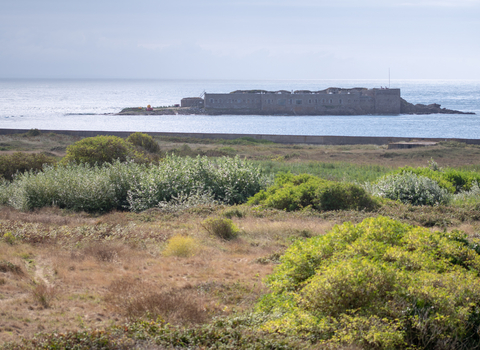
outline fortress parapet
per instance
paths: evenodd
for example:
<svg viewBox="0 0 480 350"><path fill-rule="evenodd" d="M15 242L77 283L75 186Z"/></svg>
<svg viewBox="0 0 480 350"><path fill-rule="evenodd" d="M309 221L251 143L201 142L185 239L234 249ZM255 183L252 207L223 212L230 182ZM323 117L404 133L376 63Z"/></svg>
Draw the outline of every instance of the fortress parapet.
<svg viewBox="0 0 480 350"><path fill-rule="evenodd" d="M400 114L401 101L400 89L374 88L375 89L359 88L346 89L333 87L319 91L299 90L293 91L281 90L277 91L255 90L239 90L229 93L204 93L204 107L206 112L210 114L250 114L273 115L351 115L374 114Z"/></svg>
<svg viewBox="0 0 480 350"><path fill-rule="evenodd" d="M192 107L203 108L204 106L204 102L203 98L199 97L186 97L188 98L183 98L181 101L181 107Z"/></svg>

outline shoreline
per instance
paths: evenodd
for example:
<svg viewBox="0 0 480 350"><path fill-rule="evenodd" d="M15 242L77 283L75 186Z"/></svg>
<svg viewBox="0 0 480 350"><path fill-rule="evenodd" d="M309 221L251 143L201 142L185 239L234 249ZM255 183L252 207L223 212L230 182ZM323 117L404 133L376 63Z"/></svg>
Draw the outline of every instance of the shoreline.
<svg viewBox="0 0 480 350"><path fill-rule="evenodd" d="M379 136L357 136L323 135L286 135L264 134L243 134L221 133L195 133L173 132L142 132L153 137L175 137L205 139L223 139L230 140L242 138L251 138L258 140L270 141L275 143L286 144L304 144L327 145L364 145L368 144L379 145L384 145L401 142L412 143L417 142L433 142L450 141L476 145L480 145L480 139L448 138L399 137ZM100 135L112 135L122 137L126 137L137 131L100 131L78 130L49 130L39 129L40 132L45 134L52 133L83 137L92 137ZM8 129L0 128L0 135L22 134L27 132L31 129Z"/></svg>

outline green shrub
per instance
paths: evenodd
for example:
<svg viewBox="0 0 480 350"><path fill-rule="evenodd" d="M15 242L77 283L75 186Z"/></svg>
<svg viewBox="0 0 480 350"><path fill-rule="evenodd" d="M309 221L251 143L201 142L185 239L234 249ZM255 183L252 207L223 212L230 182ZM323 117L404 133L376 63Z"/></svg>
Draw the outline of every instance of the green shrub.
<svg viewBox="0 0 480 350"><path fill-rule="evenodd" d="M138 132L130 134L127 138L126 141L151 153L157 153L161 150L157 142L149 135L144 133Z"/></svg>
<svg viewBox="0 0 480 350"><path fill-rule="evenodd" d="M439 168L435 165L436 163L432 161L430 167L419 167L415 168L407 166L398 169L392 174L401 174L412 173L417 175L426 177L437 182L440 187L445 189L452 193L457 193L461 191L469 191L473 183L480 182L480 174L476 172L449 168Z"/></svg>
<svg viewBox="0 0 480 350"><path fill-rule="evenodd" d="M249 199L249 204L290 211L300 210L304 208L311 207L320 211L358 209L365 209L369 210L374 208L376 204L362 187L353 184L334 182L323 179L307 174L303 174L295 176L290 173L282 173L277 175L274 185L269 188L265 191L261 191Z"/></svg>
<svg viewBox="0 0 480 350"><path fill-rule="evenodd" d="M328 234L294 242L281 258L281 263L266 281L271 291L256 305L256 312L268 318L259 329L273 333L297 334L326 344L351 345L366 349L477 349L480 345L480 256L479 241L469 241L464 233L457 231L448 233L432 232L426 228L410 226L385 217L367 218L358 225L347 223L335 227Z"/></svg>
<svg viewBox="0 0 480 350"><path fill-rule="evenodd" d="M37 128L33 128L29 130L26 134L26 136L31 137L33 137L41 135L41 133Z"/></svg>
<svg viewBox="0 0 480 350"><path fill-rule="evenodd" d="M18 172L18 173L22 173L26 171L41 171L44 164L55 164L57 160L53 157L49 157L41 153L30 153L16 152L11 154L6 154L0 155L0 176L7 180L12 180L14 175Z"/></svg>
<svg viewBox="0 0 480 350"><path fill-rule="evenodd" d="M414 205L429 205L444 204L448 202L449 198L448 192L445 188L441 188L436 181L424 176L419 176L413 173L400 173L386 176L373 185L371 189L373 194L378 196L395 200Z"/></svg>
<svg viewBox="0 0 480 350"><path fill-rule="evenodd" d="M465 207L466 206L473 206L480 207L480 187L477 182L473 182L473 183L469 190L465 191L462 191L458 193L453 195L450 203L455 206Z"/></svg>
<svg viewBox="0 0 480 350"><path fill-rule="evenodd" d="M124 162L128 159L133 159L138 162L145 162L146 158L139 153L135 151L133 146L120 137L112 136L97 136L83 139L67 147L66 151L66 155L62 160L63 164L73 162L78 164L101 165L105 163L112 163L117 160Z"/></svg>
<svg viewBox="0 0 480 350"><path fill-rule="evenodd" d="M123 209L128 208L127 195L135 180L146 170L146 166L130 162L122 163L117 161L112 164L106 163L101 166L91 166L87 164L77 164L73 163L54 167L49 166L45 167L43 172L38 173L28 172L21 174L11 183L7 189L10 195L6 203L18 209L27 210L55 205L61 208L71 209L76 211L101 212L109 211L113 209Z"/></svg>
<svg viewBox="0 0 480 350"><path fill-rule="evenodd" d="M162 202L167 202L180 195L189 196L193 193L207 193L212 195L215 200L227 204L243 203L251 196L266 187L266 178L262 173L261 169L246 160L241 160L238 156L234 158L223 157L212 159L205 157L190 158L190 157L167 156L159 165L150 167L137 178L134 186L129 193L128 199L131 211L142 211L156 206Z"/></svg>
<svg viewBox="0 0 480 350"><path fill-rule="evenodd" d="M250 163L236 158L220 158L213 160L206 158L189 158L167 157L159 165L149 165L117 160L112 164L95 165L70 163L45 167L43 172L36 173L32 171L21 174L11 183L0 179L0 204L8 204L18 209L27 210L55 205L61 208L91 212L104 212L114 209L140 211L159 206L168 210L184 209L197 204L214 205L217 201L230 204L245 202L247 198L264 188L266 180L261 171ZM165 204L172 201L172 205L166 208Z"/></svg>
<svg viewBox="0 0 480 350"><path fill-rule="evenodd" d="M208 218L202 222L202 226L206 231L212 235L220 238L226 240L230 240L236 238L238 234L239 230L236 226L231 219L219 218Z"/></svg>

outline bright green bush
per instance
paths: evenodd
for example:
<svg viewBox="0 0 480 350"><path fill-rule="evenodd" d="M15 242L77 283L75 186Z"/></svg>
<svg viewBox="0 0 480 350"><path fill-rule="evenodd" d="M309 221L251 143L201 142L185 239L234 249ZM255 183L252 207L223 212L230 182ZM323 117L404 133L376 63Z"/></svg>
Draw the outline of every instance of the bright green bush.
<svg viewBox="0 0 480 350"><path fill-rule="evenodd" d="M271 291L256 305L256 312L267 317L267 321L260 326L261 330L273 333L297 334L325 344L351 345L364 349L476 349L480 348L480 256L479 241L470 242L464 233L457 231L448 233L432 232L425 228L412 226L384 217L366 219L358 225L347 223L335 227L326 235L297 241L289 248L281 259L281 263L266 281Z"/></svg>
<svg viewBox="0 0 480 350"><path fill-rule="evenodd" d="M18 172L18 173L22 173L26 171L41 171L44 164L55 164L57 160L53 157L48 156L41 153L30 153L16 152L11 154L6 154L0 155L0 178L2 177L7 180L12 180L14 175Z"/></svg>
<svg viewBox="0 0 480 350"><path fill-rule="evenodd" d="M374 209L375 203L362 187L353 184L336 182L323 179L307 174L303 174L295 176L290 173L283 173L276 176L275 184L265 191L261 191L249 199L248 203L252 205L261 205L265 207L280 209L290 211L301 210L299 209L310 207L320 211L358 209Z"/></svg>
<svg viewBox="0 0 480 350"><path fill-rule="evenodd" d="M149 135L144 133L138 132L130 134L127 138L126 141L151 153L157 153L161 150L157 142Z"/></svg>
<svg viewBox="0 0 480 350"><path fill-rule="evenodd" d="M445 188L441 188L436 181L424 176L419 176L413 173L400 173L386 176L373 185L371 189L373 194L382 197L400 201L407 204L418 205L429 205L444 204L448 202L450 198L448 192Z"/></svg>
<svg viewBox="0 0 480 350"><path fill-rule="evenodd" d="M236 226L231 219L221 218L208 218L202 222L202 226L206 231L212 235L220 238L226 240L230 240L236 238L238 234L239 230Z"/></svg>
<svg viewBox="0 0 480 350"><path fill-rule="evenodd" d="M135 151L134 146L118 136L97 136L83 139L67 147L66 151L66 155L62 160L63 164L73 162L78 164L101 165L105 163L112 163L117 160L124 162L128 159L133 159L138 162L145 162L148 160L140 153Z"/></svg>
<svg viewBox="0 0 480 350"><path fill-rule="evenodd" d="M445 189L452 193L470 190L472 183L480 182L480 174L476 172L461 170L450 168L445 168L441 169L436 167L433 168L421 167L414 168L409 166L405 166L396 170L393 174L401 174L412 173L417 175L426 177L437 182L440 187Z"/></svg>

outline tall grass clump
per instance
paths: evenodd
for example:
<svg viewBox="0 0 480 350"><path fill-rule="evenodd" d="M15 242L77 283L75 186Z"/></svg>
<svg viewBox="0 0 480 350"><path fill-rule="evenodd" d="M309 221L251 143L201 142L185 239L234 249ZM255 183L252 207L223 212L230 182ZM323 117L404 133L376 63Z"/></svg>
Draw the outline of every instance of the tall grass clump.
<svg viewBox="0 0 480 350"><path fill-rule="evenodd" d="M247 160L243 160L238 157L232 158L225 157L212 159L206 157L184 158L172 155L167 157L157 166L152 166L140 175L129 193L128 200L130 209L134 211L141 211L154 207L163 202L167 202L181 194L186 195L202 193L208 193L217 201L227 204L243 203L251 196L266 187L267 180L260 169Z"/></svg>
<svg viewBox="0 0 480 350"><path fill-rule="evenodd" d="M459 231L449 232L432 232L426 228L410 226L385 217L367 218L358 225L347 223L335 227L328 234L294 242L281 259L281 263L266 281L271 291L256 305L256 312L268 318L260 326L261 330L271 333L295 334L331 348L342 346L366 349L480 349L480 250L477 241L469 241L464 233Z"/></svg>
<svg viewBox="0 0 480 350"><path fill-rule="evenodd" d="M363 209L370 210L376 207L376 203L362 187L354 184L335 182L323 179L307 174L303 174L295 176L290 173L279 173L275 180L275 184L267 189L259 192L249 199L248 203L252 205L260 205L264 207L272 208L290 211L300 210L308 207L321 211L336 210Z"/></svg>
<svg viewBox="0 0 480 350"><path fill-rule="evenodd" d="M236 226L231 219L223 218L208 218L201 223L202 227L209 233L214 236L226 240L230 240L236 238L238 235L239 230L237 226Z"/></svg>
<svg viewBox="0 0 480 350"><path fill-rule="evenodd" d="M434 180L425 176L420 176L414 173L399 173L386 176L369 187L373 195L400 201L406 204L419 205L429 205L446 204L450 198L448 190L442 187Z"/></svg>

